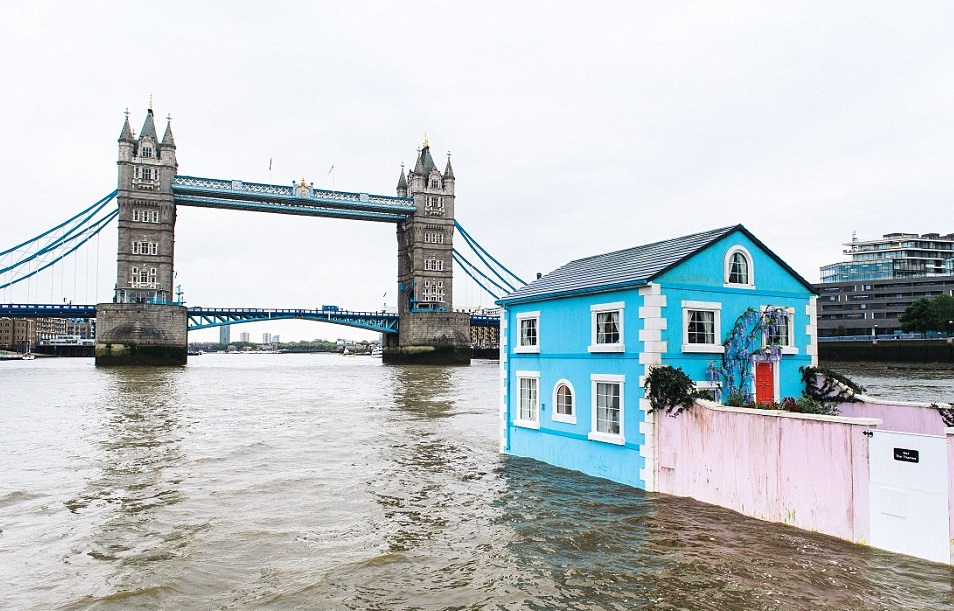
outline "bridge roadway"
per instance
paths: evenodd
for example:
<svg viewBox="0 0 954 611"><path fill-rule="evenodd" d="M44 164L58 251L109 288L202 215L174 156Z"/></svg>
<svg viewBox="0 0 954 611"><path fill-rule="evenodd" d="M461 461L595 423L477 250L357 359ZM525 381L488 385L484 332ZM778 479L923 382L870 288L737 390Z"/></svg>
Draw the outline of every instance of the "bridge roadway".
<svg viewBox="0 0 954 611"><path fill-rule="evenodd" d="M298 319L326 322L394 334L398 332L398 314L382 312L363 312L338 309L278 309L256 308L220 308L188 307L188 331L256 321ZM96 305L50 304L0 304L0 317L21 318L57 318L90 319L96 317ZM471 327L494 327L499 325L499 317L494 316L471 314Z"/></svg>

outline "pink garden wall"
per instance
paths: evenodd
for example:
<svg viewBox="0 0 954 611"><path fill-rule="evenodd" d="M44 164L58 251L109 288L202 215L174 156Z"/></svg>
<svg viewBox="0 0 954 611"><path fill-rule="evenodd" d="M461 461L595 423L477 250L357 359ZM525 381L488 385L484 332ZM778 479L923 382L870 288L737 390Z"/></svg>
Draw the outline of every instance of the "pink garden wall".
<svg viewBox="0 0 954 611"><path fill-rule="evenodd" d="M695 406L676 417L658 416L658 492L694 498L764 520L779 522L857 542L865 542L868 537L868 460L865 430L879 426L879 420L872 418L853 418L796 414L787 412L727 407L700 400Z"/></svg>
<svg viewBox="0 0 954 611"><path fill-rule="evenodd" d="M768 410L728 407L702 400L676 417L657 416L658 454L657 492L690 497L764 520L783 523L860 543L870 541L868 429L946 436L948 468L949 533L954 533L954 428L946 428L937 410L927 404L882 401L862 396L860 402L841 404L839 416L823 416Z"/></svg>

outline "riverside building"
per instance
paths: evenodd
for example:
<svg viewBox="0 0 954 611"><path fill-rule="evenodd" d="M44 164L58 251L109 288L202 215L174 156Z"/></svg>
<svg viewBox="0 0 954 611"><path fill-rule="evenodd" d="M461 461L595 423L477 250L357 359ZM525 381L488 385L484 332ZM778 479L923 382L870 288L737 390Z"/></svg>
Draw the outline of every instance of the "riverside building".
<svg viewBox="0 0 954 611"><path fill-rule="evenodd" d="M844 245L848 261L821 266L821 282L815 286L818 293L818 337L894 335L902 330L898 318L913 301L942 294L954 295L954 234L938 234L890 233L877 240L853 240Z"/></svg>

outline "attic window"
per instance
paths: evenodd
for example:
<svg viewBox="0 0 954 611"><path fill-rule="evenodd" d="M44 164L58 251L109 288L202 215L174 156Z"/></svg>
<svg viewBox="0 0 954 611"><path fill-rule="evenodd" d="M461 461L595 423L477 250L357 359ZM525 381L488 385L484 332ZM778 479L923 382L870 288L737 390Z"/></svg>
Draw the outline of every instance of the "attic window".
<svg viewBox="0 0 954 611"><path fill-rule="evenodd" d="M153 149L150 147L143 147L141 156L144 158L152 158L153 156Z"/></svg>
<svg viewBox="0 0 954 611"><path fill-rule="evenodd" d="M725 258L725 264L724 274L726 286L754 288L754 273L751 256L745 248L740 246L736 246L728 251Z"/></svg>
<svg viewBox="0 0 954 611"><path fill-rule="evenodd" d="M433 188L440 188L440 183L438 179L434 178L430 179L430 187Z"/></svg>

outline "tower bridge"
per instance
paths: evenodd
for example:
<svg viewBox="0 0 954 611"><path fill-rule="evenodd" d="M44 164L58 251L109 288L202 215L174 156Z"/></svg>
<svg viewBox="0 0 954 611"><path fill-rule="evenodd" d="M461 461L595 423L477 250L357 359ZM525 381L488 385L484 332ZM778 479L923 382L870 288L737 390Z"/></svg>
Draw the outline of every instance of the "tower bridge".
<svg viewBox="0 0 954 611"><path fill-rule="evenodd" d="M380 331L383 335L383 362L466 363L471 359L472 329L497 330L498 318L455 311L452 306L454 261L485 290L498 297L486 282L504 292L515 287L487 262L488 257L517 282L522 282L479 246L455 221L455 178L449 154L443 171L437 167L426 139L411 170L401 171L394 196L322 190L303 179L284 186L230 179L205 178L178 174L177 147L168 117L162 138L158 136L151 103L141 130L135 137L127 113L118 141L118 183L116 191L73 218L29 241L0 253L6 255L29 243L46 244L36 253L0 269L0 275L21 266L25 274L0 288L24 280L53 265L97 234L113 218L118 219L116 282L112 301L87 306L21 305L0 306L0 316L97 318L96 365L131 364L185 364L187 357L187 330L258 320L292 318L319 320ZM186 206L391 223L396 228L398 301L397 314L299 309L188 308L174 299L174 258L176 211L179 206ZM454 248L455 228L503 284L477 269ZM55 249L68 250L52 263L26 263ZM118 203L114 212L102 212L114 196ZM67 226L61 237L43 237Z"/></svg>

